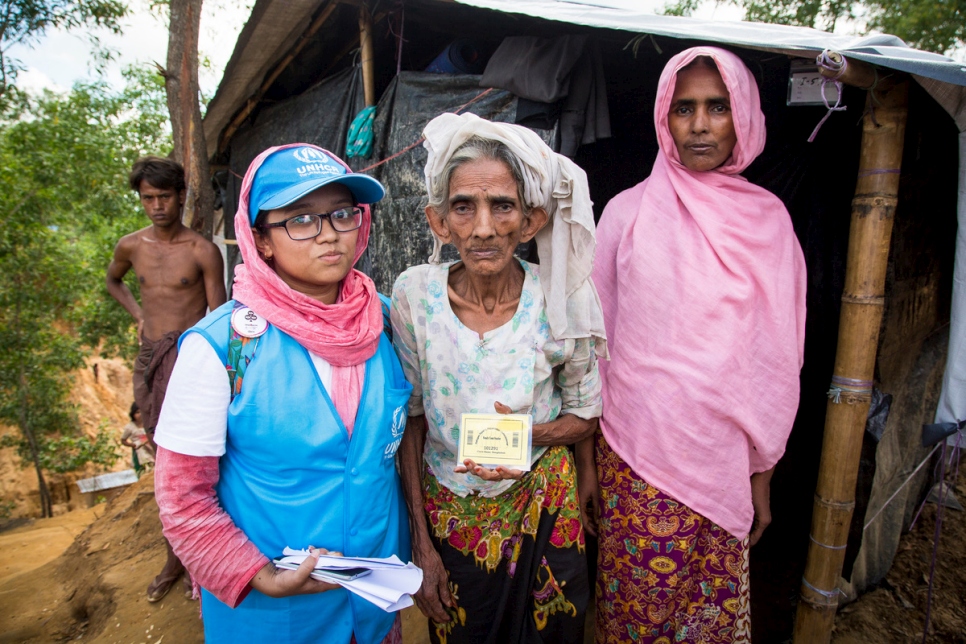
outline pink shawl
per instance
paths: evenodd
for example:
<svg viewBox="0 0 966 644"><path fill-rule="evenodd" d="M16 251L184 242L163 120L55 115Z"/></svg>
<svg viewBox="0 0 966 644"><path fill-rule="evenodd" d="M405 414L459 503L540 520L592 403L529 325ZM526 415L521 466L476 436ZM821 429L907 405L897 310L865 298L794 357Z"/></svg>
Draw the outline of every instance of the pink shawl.
<svg viewBox="0 0 966 644"><path fill-rule="evenodd" d="M639 476L741 539L749 533L753 518L749 475L772 468L781 456L797 411L804 340L806 272L803 256L786 209L776 196L738 176L764 149L765 125L754 76L735 54L713 47L696 47L672 57L661 75L654 114L660 150L649 179L615 197L604 211L598 231L598 248L593 277L602 301L611 359L601 363L604 408L601 423L605 439ZM668 113L678 71L698 56L712 56L729 91L737 139L731 158L714 171L692 172L681 164L668 125Z"/></svg>
<svg viewBox="0 0 966 644"><path fill-rule="evenodd" d="M249 213L249 193L256 171L270 154L280 150L305 144L290 144L265 150L253 160L243 180L238 209L235 216L235 233L244 264L236 266L233 296L303 345L307 349L323 358L333 366L331 399L351 435L363 384L365 362L375 354L384 327L381 303L372 279L352 268L342 283L339 299L335 304L327 305L292 289L259 257L254 241ZM365 205L363 224L359 231L354 262L358 260L367 246L371 223L370 207ZM341 160L330 152L317 148L347 168Z"/></svg>

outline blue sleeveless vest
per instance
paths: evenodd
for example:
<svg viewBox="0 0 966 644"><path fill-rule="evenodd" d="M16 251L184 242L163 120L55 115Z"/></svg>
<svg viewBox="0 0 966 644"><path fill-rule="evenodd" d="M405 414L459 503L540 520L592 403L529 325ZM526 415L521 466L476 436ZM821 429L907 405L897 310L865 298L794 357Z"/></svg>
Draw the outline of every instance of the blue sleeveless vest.
<svg viewBox="0 0 966 644"><path fill-rule="evenodd" d="M411 560L408 519L394 458L404 431L410 390L389 339L383 333L376 354L367 361L364 386L351 440L320 380L306 349L272 324L259 339L255 354L245 373L242 389L228 407L226 452L220 459L220 480L216 489L219 501L240 529L269 557L280 556L283 548L323 547L350 556L385 557L395 554L405 561ZM206 642L326 642L348 644L353 632L359 644L378 644L387 634L396 616L341 588L314 595L272 598L254 590L233 610L204 590L202 606ZM203 335L226 365L232 300L188 330Z"/></svg>

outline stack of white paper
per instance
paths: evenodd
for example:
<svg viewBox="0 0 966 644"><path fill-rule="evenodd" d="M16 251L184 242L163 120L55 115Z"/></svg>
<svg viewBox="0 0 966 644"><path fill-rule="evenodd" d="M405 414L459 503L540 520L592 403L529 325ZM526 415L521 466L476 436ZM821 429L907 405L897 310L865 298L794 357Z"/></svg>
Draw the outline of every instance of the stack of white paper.
<svg viewBox="0 0 966 644"><path fill-rule="evenodd" d="M394 612L413 605L411 595L417 591L422 583L423 571L412 563L404 563L394 555L388 558L364 558L321 555L312 576L319 580L338 584L387 612ZM297 550L286 547L283 551L284 556L275 560L275 565L280 568L297 569L309 554L308 550ZM326 571L341 571L360 568L372 571L362 576L352 579L341 579L327 575Z"/></svg>

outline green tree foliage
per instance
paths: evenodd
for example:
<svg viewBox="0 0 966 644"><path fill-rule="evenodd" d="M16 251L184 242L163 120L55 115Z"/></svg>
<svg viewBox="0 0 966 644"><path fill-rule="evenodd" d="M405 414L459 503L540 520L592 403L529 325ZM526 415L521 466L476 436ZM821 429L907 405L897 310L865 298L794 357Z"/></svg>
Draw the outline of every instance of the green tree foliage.
<svg viewBox="0 0 966 644"><path fill-rule="evenodd" d="M870 27L899 36L909 44L928 51L946 53L956 47L966 44L966 0L876 0L872 17Z"/></svg>
<svg viewBox="0 0 966 644"><path fill-rule="evenodd" d="M92 440L81 435L68 395L71 385L70 372L81 366L89 347L100 346L103 352L131 355L137 345L131 318L108 298L104 284L104 272L118 237L145 225L137 198L127 187L127 174L133 161L142 154L170 147L162 81L148 72L129 72L127 89L116 93L103 84L77 85L67 97L48 93L38 97L20 97L0 118L0 210L3 214L0 230L0 380L0 421L20 428L20 437L7 440L37 472L44 514L51 510L42 471L67 471L84 462L106 462L113 452L105 435Z"/></svg>
<svg viewBox="0 0 966 644"><path fill-rule="evenodd" d="M9 56L9 49L15 45L33 45L50 29L76 30L82 28L100 27L115 33L120 33L120 21L127 13L126 5L118 0L0 0L0 96L2 96L15 78L20 67L19 62ZM87 34L95 46L98 41L93 31Z"/></svg>
<svg viewBox="0 0 966 644"><path fill-rule="evenodd" d="M959 46L966 44L966 0L869 0L862 2L851 0L714 0L720 4L732 4L744 10L746 20L760 22L812 27L831 31L844 20L860 17L865 20L866 31L877 30L896 35L912 46L937 53L946 53ZM691 15L703 0L678 0L665 6L664 13L668 15Z"/></svg>

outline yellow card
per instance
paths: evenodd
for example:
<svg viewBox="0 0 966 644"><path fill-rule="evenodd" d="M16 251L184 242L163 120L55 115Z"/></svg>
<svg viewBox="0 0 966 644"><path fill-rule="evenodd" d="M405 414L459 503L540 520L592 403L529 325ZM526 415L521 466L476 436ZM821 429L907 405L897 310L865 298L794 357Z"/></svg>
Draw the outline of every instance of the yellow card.
<svg viewBox="0 0 966 644"><path fill-rule="evenodd" d="M460 433L458 447L458 462L462 463L467 458L474 460L478 464L492 467L498 465L528 471L531 467L532 417L526 414L487 414L465 413L461 415Z"/></svg>

